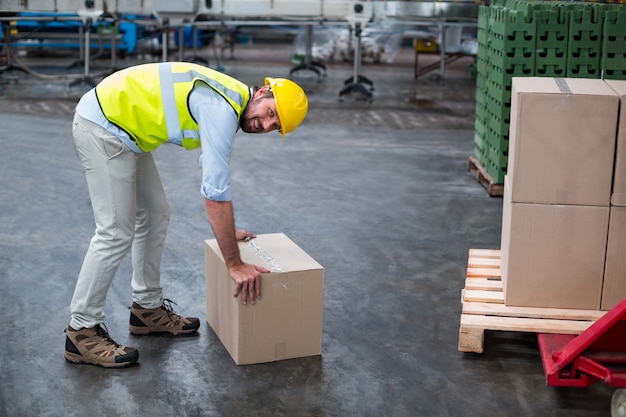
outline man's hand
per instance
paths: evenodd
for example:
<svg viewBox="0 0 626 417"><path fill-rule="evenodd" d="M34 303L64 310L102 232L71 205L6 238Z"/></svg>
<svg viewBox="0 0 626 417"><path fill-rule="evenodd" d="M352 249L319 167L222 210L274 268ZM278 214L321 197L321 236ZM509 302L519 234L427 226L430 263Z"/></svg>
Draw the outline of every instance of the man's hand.
<svg viewBox="0 0 626 417"><path fill-rule="evenodd" d="M254 304L256 299L260 298L261 292L260 273L269 273L270 270L261 266L250 264L242 263L229 269L229 273L236 285L234 294L235 299L241 292L242 298L242 304L246 304L249 300L251 304Z"/></svg>
<svg viewBox="0 0 626 417"><path fill-rule="evenodd" d="M242 293L242 303L245 304L249 301L253 305L256 298L260 298L261 292L260 273L267 273L271 271L260 266L245 263L241 260L237 241L257 236L244 230L236 230L234 224L234 219L232 205L232 201L222 202L205 199L205 205L208 218L219 246L222 253L230 275L236 285L234 296L235 297Z"/></svg>
<svg viewBox="0 0 626 417"><path fill-rule="evenodd" d="M237 229L235 232L235 236L238 241L244 240L248 238L252 239L256 238L256 235L252 233L242 229Z"/></svg>

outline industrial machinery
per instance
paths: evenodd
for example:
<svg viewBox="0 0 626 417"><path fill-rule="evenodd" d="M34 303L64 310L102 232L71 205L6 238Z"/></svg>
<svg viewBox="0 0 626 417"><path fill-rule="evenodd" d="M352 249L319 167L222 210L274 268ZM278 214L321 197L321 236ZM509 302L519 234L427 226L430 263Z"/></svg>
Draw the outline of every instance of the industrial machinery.
<svg viewBox="0 0 626 417"><path fill-rule="evenodd" d="M167 60L171 33L177 33L178 49L178 60L188 60L183 55L183 31L192 28L194 53L197 45L198 32L215 33L234 27L265 27L279 24L307 30L306 55L304 62L292 68L291 74L304 70L311 71L320 76L325 73L326 67L311 56L312 36L315 28L324 25L345 25L353 36L354 75L346 83L339 96L357 91L370 99L374 83L360 74L361 60L361 33L374 21L383 19L402 30L423 26L433 27L445 36L453 25L475 25L478 7L474 1L382 1L360 0L103 0L0 0L0 21L3 29L0 35L0 51L6 50L8 66L12 66L18 58L10 53L12 48L80 48L80 58L86 68L80 80L91 82L89 63L91 49L111 51L111 70L116 68L115 55L119 52L130 54L134 53L140 37L147 33L160 45L162 62ZM440 51L445 56L445 41Z"/></svg>

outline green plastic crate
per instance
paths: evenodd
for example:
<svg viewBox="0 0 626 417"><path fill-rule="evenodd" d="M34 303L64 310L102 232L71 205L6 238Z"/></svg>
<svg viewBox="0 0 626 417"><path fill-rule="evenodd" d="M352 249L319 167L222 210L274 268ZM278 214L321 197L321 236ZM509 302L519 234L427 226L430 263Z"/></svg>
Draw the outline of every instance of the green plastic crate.
<svg viewBox="0 0 626 417"><path fill-rule="evenodd" d="M494 166L502 168L504 170L508 167L508 147L506 151L492 146L490 145L488 150L489 154L488 159Z"/></svg>
<svg viewBox="0 0 626 417"><path fill-rule="evenodd" d="M535 19L537 23L536 49L535 64L535 76L563 77L566 75L567 67L567 47L569 35L569 14L562 8L556 7L552 7L547 10L539 10L535 11Z"/></svg>
<svg viewBox="0 0 626 417"><path fill-rule="evenodd" d="M589 5L589 7L569 10L570 20L567 61L567 76L575 78L600 78L600 56L602 40L603 13L600 12L600 8L590 7L595 5Z"/></svg>
<svg viewBox="0 0 626 417"><path fill-rule="evenodd" d="M495 183L502 184L504 183L504 179L506 175L507 170L507 166L500 165L496 162L493 162L490 158L485 165L487 166L483 165L489 175Z"/></svg>
<svg viewBox="0 0 626 417"><path fill-rule="evenodd" d="M601 60L602 78L613 79L626 80L626 6L623 6L605 11L603 31L603 38Z"/></svg>

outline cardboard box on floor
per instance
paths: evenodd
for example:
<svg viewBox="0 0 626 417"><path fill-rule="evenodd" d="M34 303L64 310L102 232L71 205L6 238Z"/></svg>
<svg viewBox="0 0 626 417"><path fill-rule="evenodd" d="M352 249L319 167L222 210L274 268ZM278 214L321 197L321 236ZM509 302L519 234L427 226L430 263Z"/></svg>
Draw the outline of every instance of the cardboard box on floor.
<svg viewBox="0 0 626 417"><path fill-rule="evenodd" d="M620 114L618 124L617 141L615 155L615 161L613 185L611 200L611 204L618 206L626 206L626 80L604 80L620 97Z"/></svg>
<svg viewBox="0 0 626 417"><path fill-rule="evenodd" d="M589 310L600 310L609 216L609 207L573 205L516 203L512 201L512 191L506 177L505 185L502 225L501 260L501 272L505 304L513 306L584 309Z"/></svg>
<svg viewBox="0 0 626 417"><path fill-rule="evenodd" d="M206 302L207 320L237 365L267 362L321 354L324 277L324 268L299 247L283 233L260 235L249 242L239 242L241 257L244 262L264 266L273 271L261 276L261 298L252 305L242 305L240 295L236 300L233 296L235 285L229 275L221 252L215 239L205 241L206 275Z"/></svg>
<svg viewBox="0 0 626 417"><path fill-rule="evenodd" d="M608 206L610 201L619 102L617 93L602 80L589 79L536 77L513 77L512 84L511 112L508 174L513 202L530 203Z"/></svg>

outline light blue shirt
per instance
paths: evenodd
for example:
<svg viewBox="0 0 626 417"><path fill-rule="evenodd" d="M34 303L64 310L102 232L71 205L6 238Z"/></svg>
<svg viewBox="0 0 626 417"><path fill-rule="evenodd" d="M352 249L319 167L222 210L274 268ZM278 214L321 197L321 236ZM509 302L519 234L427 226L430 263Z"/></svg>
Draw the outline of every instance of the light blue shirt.
<svg viewBox="0 0 626 417"><path fill-rule="evenodd" d="M208 86L198 85L189 95L188 104L190 112L199 126L202 154L200 158L200 164L202 168L202 178L200 190L205 198L215 201L229 201L233 198L230 187L231 171L229 160L235 135L239 127L236 113L229 103L220 95ZM83 96L76 107L77 114L86 119L102 127L117 137L130 149L136 153L144 153L127 133L107 120L100 107L94 89L92 89Z"/></svg>

